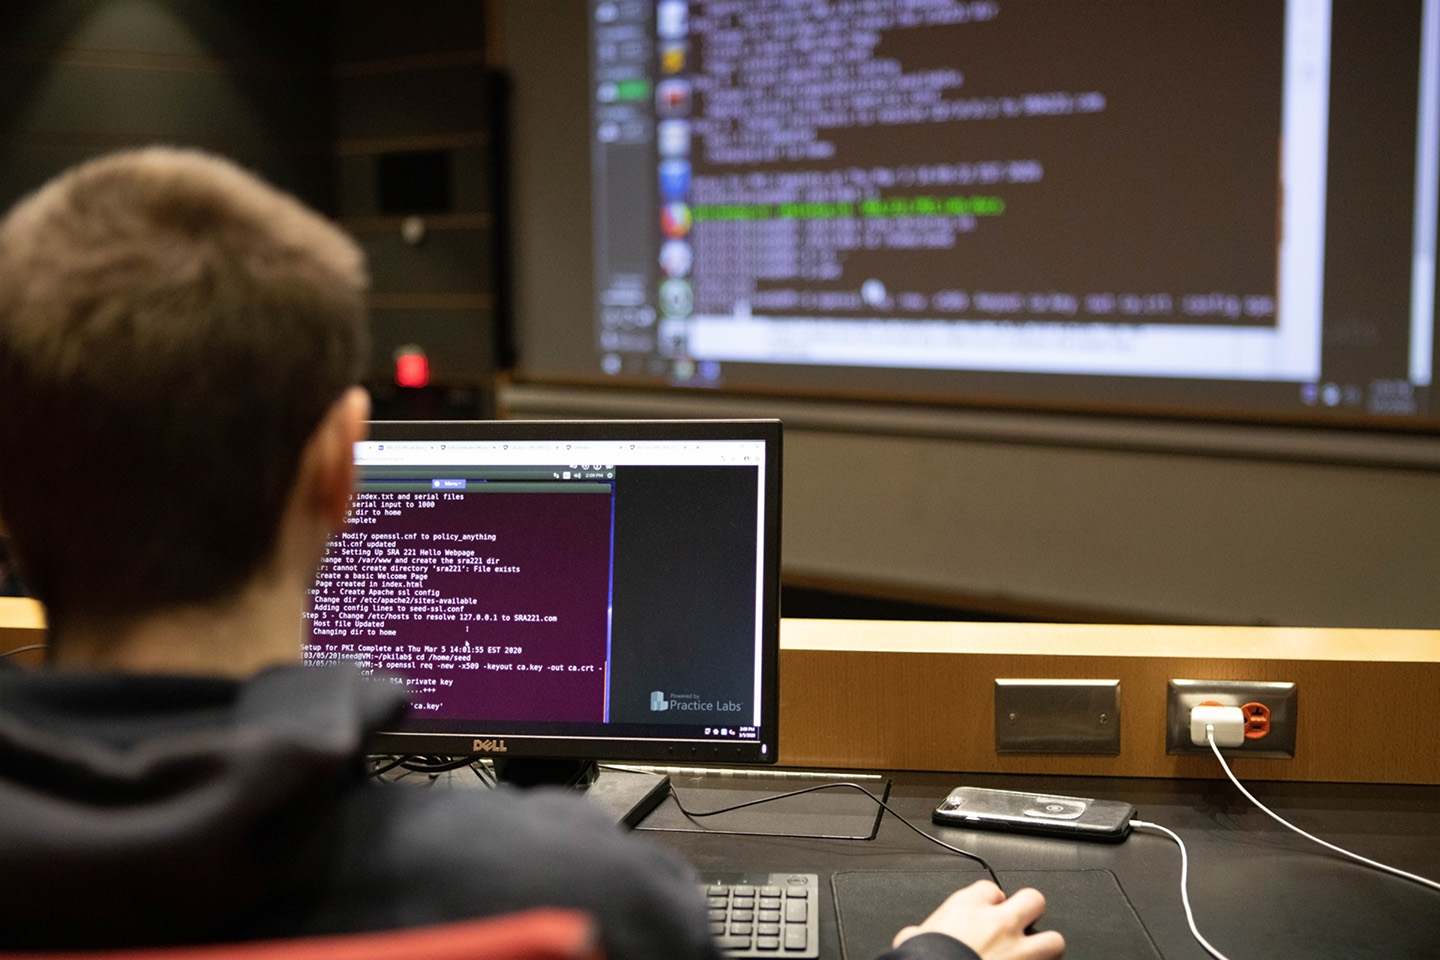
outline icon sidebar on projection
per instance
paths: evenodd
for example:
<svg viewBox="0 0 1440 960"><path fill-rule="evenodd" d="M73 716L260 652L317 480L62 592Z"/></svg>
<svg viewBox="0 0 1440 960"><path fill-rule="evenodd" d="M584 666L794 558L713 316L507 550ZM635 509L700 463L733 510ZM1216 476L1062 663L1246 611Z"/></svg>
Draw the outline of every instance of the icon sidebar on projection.
<svg viewBox="0 0 1440 960"><path fill-rule="evenodd" d="M686 73L690 58L689 29L689 5L687 0L660 0L656 8L657 62L661 78L655 88L658 159L659 225L662 241L659 250L660 279L658 297L663 321L659 347L672 358L671 380L687 380L694 375L695 366L688 354L689 325L693 309L693 292L689 278L694 259L691 245L692 213L690 206L692 85Z"/></svg>

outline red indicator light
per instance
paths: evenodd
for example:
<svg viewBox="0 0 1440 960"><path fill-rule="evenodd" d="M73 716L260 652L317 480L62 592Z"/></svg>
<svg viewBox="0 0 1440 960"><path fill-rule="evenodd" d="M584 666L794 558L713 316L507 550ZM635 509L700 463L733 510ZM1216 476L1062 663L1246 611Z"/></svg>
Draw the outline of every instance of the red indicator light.
<svg viewBox="0 0 1440 960"><path fill-rule="evenodd" d="M395 381L398 386L415 388L427 386L429 380L428 361L424 353L409 352L401 354L396 358Z"/></svg>

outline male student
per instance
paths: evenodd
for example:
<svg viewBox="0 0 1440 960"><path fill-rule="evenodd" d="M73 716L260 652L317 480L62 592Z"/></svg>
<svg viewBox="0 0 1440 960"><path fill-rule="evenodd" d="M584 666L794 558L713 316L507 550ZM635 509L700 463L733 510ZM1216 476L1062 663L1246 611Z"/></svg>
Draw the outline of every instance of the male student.
<svg viewBox="0 0 1440 960"><path fill-rule="evenodd" d="M0 676L0 949L140 945L276 937L415 926L542 905L580 906L596 917L609 959L713 957L705 913L687 871L666 851L616 829L579 800L565 794L393 789L366 781L362 753L367 735L403 710L402 693L347 670L301 666L301 618L328 538L344 521L353 481L352 445L363 436L369 400L356 383L366 355L364 266L356 245L320 217L226 161L193 152L155 148L103 157L66 173L15 207L0 226L0 523L11 538L28 587L48 610L49 668ZM1063 952L1059 934L1023 935L1044 907L1034 890L1007 898L989 883L961 890L928 920L897 935L896 957L1045 959Z"/></svg>

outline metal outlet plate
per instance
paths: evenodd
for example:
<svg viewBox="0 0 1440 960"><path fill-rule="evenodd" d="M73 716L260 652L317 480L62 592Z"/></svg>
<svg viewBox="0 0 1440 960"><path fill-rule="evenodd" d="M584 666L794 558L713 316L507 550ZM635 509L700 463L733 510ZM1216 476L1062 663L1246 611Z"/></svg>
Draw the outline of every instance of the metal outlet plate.
<svg viewBox="0 0 1440 960"><path fill-rule="evenodd" d="M996 679L994 693L995 715L995 747L997 754L1069 754L1114 756L1120 754L1120 731L1119 680L1063 679Z"/></svg>
<svg viewBox="0 0 1440 960"><path fill-rule="evenodd" d="M1270 732L1263 738L1245 741L1242 746L1221 748L1224 753L1276 758L1293 758L1295 754L1298 703L1296 685L1289 682L1235 681L1171 679L1167 686L1166 753L1172 755L1211 754L1209 746L1197 746L1191 743L1189 719L1192 708L1206 702L1238 707L1254 701L1270 708Z"/></svg>

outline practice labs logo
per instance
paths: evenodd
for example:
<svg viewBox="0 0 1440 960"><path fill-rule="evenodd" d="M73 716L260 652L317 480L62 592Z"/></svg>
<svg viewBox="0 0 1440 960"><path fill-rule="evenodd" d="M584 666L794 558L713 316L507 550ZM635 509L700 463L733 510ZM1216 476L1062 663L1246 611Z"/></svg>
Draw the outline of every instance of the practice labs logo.
<svg viewBox="0 0 1440 960"><path fill-rule="evenodd" d="M709 713L734 713L744 710L743 704L732 700L720 701L703 699L698 693L668 693L658 690L650 692L650 711L655 712L682 711Z"/></svg>

